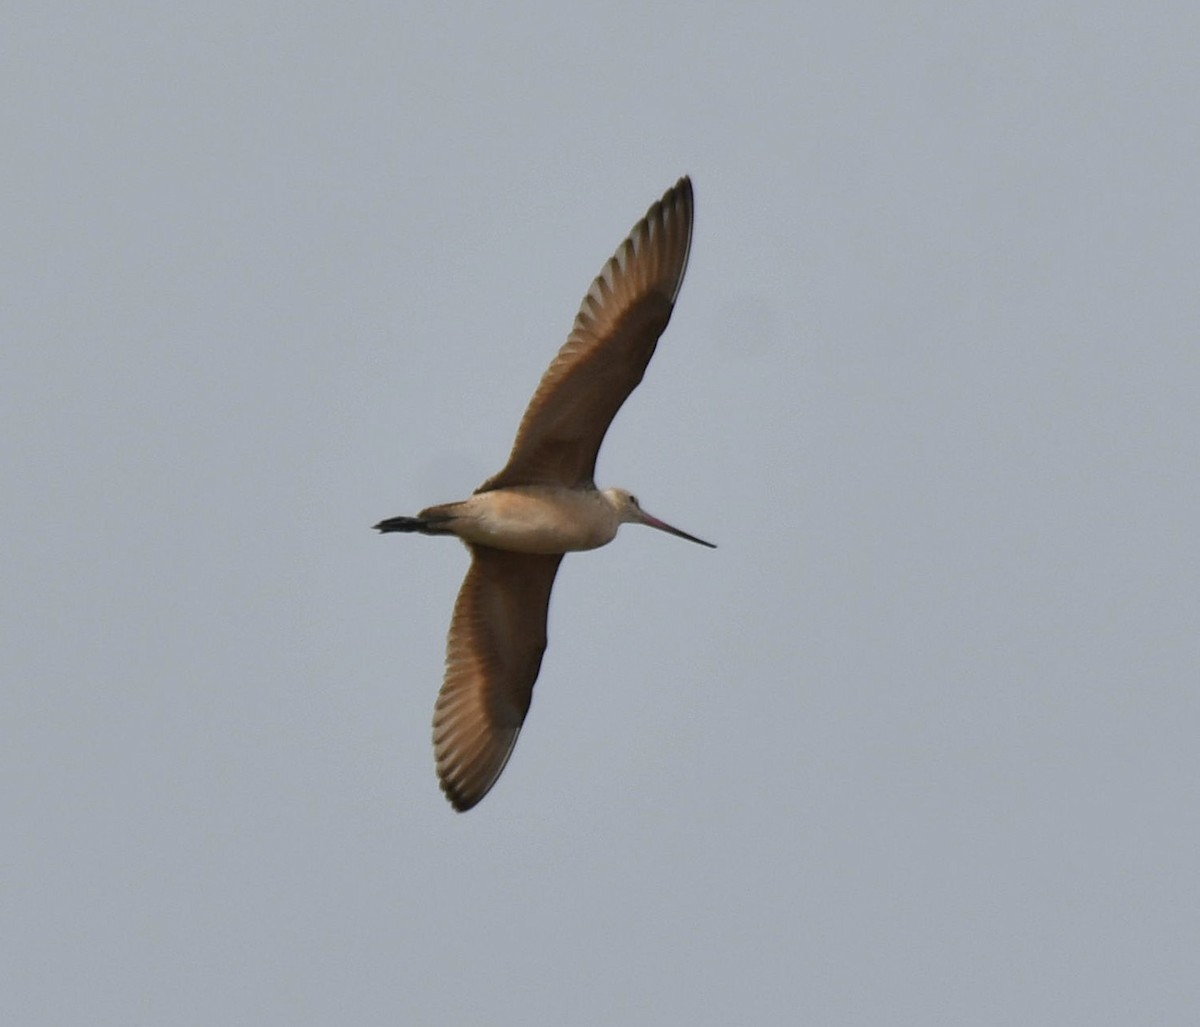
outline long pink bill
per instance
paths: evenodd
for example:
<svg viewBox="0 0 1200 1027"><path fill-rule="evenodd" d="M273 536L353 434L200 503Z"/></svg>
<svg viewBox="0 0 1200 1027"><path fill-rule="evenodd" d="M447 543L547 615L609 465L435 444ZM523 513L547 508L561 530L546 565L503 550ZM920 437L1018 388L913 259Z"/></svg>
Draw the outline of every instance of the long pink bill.
<svg viewBox="0 0 1200 1027"><path fill-rule="evenodd" d="M715 544L708 542L674 527L654 517L642 510L641 512L642 523L646 525L695 543L711 548L717 548Z"/></svg>

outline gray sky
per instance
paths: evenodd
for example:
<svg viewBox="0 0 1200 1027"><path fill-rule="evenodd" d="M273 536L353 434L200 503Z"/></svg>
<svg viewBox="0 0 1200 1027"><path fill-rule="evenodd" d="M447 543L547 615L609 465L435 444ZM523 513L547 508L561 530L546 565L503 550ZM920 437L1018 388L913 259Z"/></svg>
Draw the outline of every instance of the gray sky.
<svg viewBox="0 0 1200 1027"><path fill-rule="evenodd" d="M32 5L3 15L0 442L2 919L0 1021L17 1024L1183 1024L1200 1009L1200 448L1198 31L1194 4L870 4L647 9L642 3L422 14L403 4ZM599 480L632 488L650 511L721 545L714 553L632 527L607 549L566 559L552 600L549 648L524 734L505 776L477 811L457 817L437 791L428 732L451 604L468 561L454 541L374 535L372 522L465 494L504 462L518 418L592 277L649 203L685 171L694 177L698 210L692 262L670 330L601 452Z"/></svg>

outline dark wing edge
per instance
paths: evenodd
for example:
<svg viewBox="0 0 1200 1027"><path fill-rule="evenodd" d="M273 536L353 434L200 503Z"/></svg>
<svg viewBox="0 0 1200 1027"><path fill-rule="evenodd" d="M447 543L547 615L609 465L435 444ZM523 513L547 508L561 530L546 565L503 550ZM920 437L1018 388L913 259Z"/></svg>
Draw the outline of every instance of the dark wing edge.
<svg viewBox="0 0 1200 1027"><path fill-rule="evenodd" d="M546 645L546 622L549 598L562 555L523 554L472 545L472 562L457 597L448 635L445 678L436 702L433 720L433 740L438 778L446 798L458 812L469 810L485 796L498 779L510 757L526 715Z"/></svg>

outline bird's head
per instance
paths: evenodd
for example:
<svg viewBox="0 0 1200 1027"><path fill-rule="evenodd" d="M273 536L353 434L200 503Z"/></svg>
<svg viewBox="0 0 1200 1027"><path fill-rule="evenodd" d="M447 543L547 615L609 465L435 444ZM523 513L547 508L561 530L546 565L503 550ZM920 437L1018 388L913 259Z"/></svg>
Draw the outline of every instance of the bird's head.
<svg viewBox="0 0 1200 1027"><path fill-rule="evenodd" d="M717 547L713 544L691 535L654 517L643 510L635 496L625 489L617 488L606 488L603 492L604 497L617 513L621 523L629 523L646 525L698 544L711 548Z"/></svg>

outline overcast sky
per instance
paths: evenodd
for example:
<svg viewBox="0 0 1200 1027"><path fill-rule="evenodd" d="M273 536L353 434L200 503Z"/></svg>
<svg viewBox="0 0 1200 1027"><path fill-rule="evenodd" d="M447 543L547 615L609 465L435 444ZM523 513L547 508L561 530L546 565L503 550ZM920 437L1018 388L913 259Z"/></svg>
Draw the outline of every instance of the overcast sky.
<svg viewBox="0 0 1200 1027"><path fill-rule="evenodd" d="M1060 1025L1187 1024L1200 1010L1200 68L1195 4L478 5L435 14L404 3L270 4L23 4L0 24L0 338L0 817L0 1021L25 1025L625 1024ZM714 552L631 526L609 548L566 559L551 602L549 647L525 730L506 774L477 810L456 816L437 790L429 734L449 615L468 557L454 540L373 534L374 521L463 496L504 463L519 416L593 277L645 208L684 172L694 176L697 209L692 261L670 329L600 454L598 481L633 489L649 511L720 545Z"/></svg>

